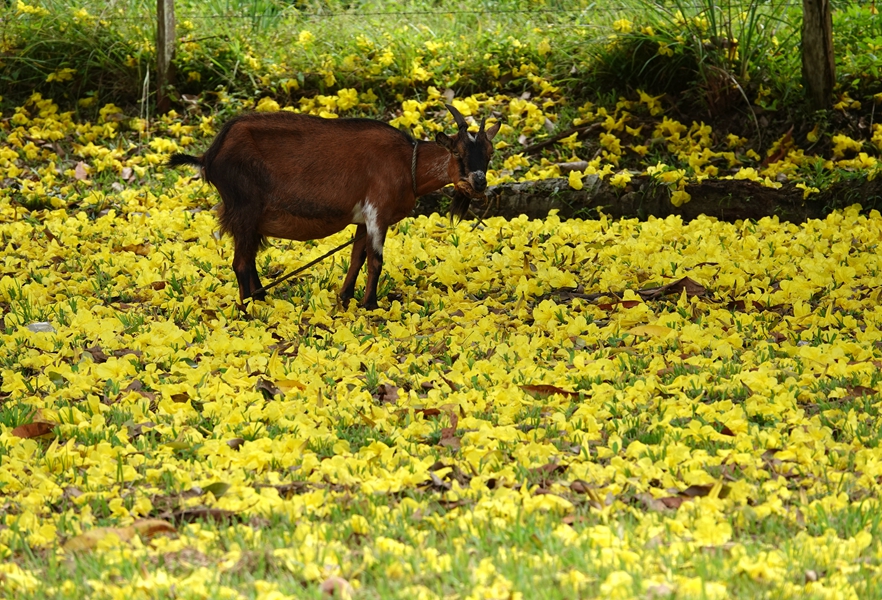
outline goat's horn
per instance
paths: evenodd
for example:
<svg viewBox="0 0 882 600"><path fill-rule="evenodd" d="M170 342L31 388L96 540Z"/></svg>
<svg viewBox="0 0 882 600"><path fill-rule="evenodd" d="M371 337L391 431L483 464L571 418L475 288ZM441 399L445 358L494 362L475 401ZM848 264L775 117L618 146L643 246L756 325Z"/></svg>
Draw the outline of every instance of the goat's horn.
<svg viewBox="0 0 882 600"><path fill-rule="evenodd" d="M485 125L486 117L485 117L481 119L481 121L479 131L479 133L484 131L485 127Z"/></svg>
<svg viewBox="0 0 882 600"><path fill-rule="evenodd" d="M453 116L456 123L460 130L468 130L468 125L465 120L461 113L453 106L449 104L444 104L448 110Z"/></svg>

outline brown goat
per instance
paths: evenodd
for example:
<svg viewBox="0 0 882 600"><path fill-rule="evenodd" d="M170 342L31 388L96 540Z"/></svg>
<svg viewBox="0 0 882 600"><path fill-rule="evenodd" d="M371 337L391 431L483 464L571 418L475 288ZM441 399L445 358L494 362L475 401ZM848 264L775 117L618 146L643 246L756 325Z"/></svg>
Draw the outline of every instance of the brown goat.
<svg viewBox="0 0 882 600"><path fill-rule="evenodd" d="M433 142L421 142L383 122L367 119L326 119L287 112L255 113L239 116L227 122L206 152L199 157L182 154L171 155L168 166L188 164L199 166L204 179L215 186L224 202L218 213L221 229L234 237L233 269L239 284L240 300L265 298L256 267L256 254L268 236L302 241L326 237L356 223L357 227L349 268L339 296L345 303L353 297L358 273L367 258L367 279L363 304L368 309L377 308L377 288L383 263L383 247L388 227L412 213L417 198L452 183L456 187L451 211L463 217L471 198L482 197L487 185L485 173L493 150L491 142L501 126L498 122L485 131L483 119L478 133L470 133L465 119L453 106L447 105L460 131L452 137L440 131Z"/></svg>

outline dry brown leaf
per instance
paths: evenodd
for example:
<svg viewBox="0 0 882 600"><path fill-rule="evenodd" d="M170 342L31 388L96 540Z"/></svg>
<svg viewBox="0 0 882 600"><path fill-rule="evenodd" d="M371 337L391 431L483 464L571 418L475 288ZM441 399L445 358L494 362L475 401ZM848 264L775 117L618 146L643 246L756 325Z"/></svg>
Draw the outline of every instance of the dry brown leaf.
<svg viewBox="0 0 882 600"><path fill-rule="evenodd" d="M74 176L76 180L81 181L88 178L89 166L85 162L81 161L76 164L74 171Z"/></svg>
<svg viewBox="0 0 882 600"><path fill-rule="evenodd" d="M377 389L377 393L373 396L381 403L388 403L395 404L399 398L398 387L391 384L380 384Z"/></svg>
<svg viewBox="0 0 882 600"><path fill-rule="evenodd" d="M570 397L577 397L578 393L576 392L568 391L554 385L542 384L529 384L518 386L525 392L536 398L546 398L556 394L558 394Z"/></svg>
<svg viewBox="0 0 882 600"><path fill-rule="evenodd" d="M678 294L685 290L687 296L702 296L707 294L707 288L688 277L684 277L676 281L662 286L640 290L638 293L644 299L652 299L667 294L677 293Z"/></svg>
<svg viewBox="0 0 882 600"><path fill-rule="evenodd" d="M606 311L612 310L616 306L620 306L624 308L632 308L641 304L641 301L631 300L626 301L622 301L610 303L602 303L597 305L599 309Z"/></svg>
<svg viewBox="0 0 882 600"><path fill-rule="evenodd" d="M176 533L175 527L166 521L158 519L142 519L134 522L131 526L123 527L97 527L84 532L70 539L63 546L63 550L71 552L88 551L94 549L102 541L113 535L123 542L129 541L137 535L144 538L149 539L163 533Z"/></svg>
<svg viewBox="0 0 882 600"><path fill-rule="evenodd" d="M441 438L438 445L448 447L455 451L459 450L461 446L461 440L456 434L458 423L458 415L451 410L447 413L449 417L451 425L441 429Z"/></svg>
<svg viewBox="0 0 882 600"><path fill-rule="evenodd" d="M48 435L52 433L55 427L55 423L44 422L40 421L21 425L12 429L12 434L20 438L26 439L30 439Z"/></svg>
<svg viewBox="0 0 882 600"><path fill-rule="evenodd" d="M164 520L158 519L142 519L134 522L131 527L137 532L140 537L149 539L163 533L175 533L176 529L172 524Z"/></svg>
<svg viewBox="0 0 882 600"><path fill-rule="evenodd" d="M413 410L415 414L422 414L426 418L437 416L441 414L441 410L437 408L418 408Z"/></svg>
<svg viewBox="0 0 882 600"><path fill-rule="evenodd" d="M285 396L281 389L272 382L264 378L260 378L256 384L257 391L263 391L267 393L270 397L277 396Z"/></svg>
<svg viewBox="0 0 882 600"><path fill-rule="evenodd" d="M657 499L665 506L670 509L678 509L684 502L688 500L687 498L679 496L674 496L670 497L665 497Z"/></svg>

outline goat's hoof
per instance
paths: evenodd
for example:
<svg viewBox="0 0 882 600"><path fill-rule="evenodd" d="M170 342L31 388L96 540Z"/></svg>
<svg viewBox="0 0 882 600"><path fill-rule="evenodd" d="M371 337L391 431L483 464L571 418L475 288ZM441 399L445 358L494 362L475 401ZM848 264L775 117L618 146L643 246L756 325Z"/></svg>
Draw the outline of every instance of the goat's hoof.
<svg viewBox="0 0 882 600"><path fill-rule="evenodd" d="M350 302L353 298L353 296L351 295L345 295L341 294L339 297L339 301L341 305L344 309L349 307Z"/></svg>
<svg viewBox="0 0 882 600"><path fill-rule="evenodd" d="M363 304L363 309L368 310L378 310L379 306L377 302L375 301L373 302L367 302Z"/></svg>

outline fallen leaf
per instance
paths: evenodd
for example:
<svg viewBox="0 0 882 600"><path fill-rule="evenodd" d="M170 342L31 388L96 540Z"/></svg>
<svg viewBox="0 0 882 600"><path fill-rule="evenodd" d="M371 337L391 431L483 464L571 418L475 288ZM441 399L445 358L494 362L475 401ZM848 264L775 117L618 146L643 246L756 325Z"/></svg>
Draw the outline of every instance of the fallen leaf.
<svg viewBox="0 0 882 600"><path fill-rule="evenodd" d="M676 281L659 287L648 288L638 291L639 295L646 300L655 298L667 294L680 293L685 290L687 296L702 296L707 294L707 288L688 277L684 277Z"/></svg>
<svg viewBox="0 0 882 600"><path fill-rule="evenodd" d="M84 352L89 354L92 358L94 362L98 363L102 363L107 361L108 357L99 346L95 345L84 349Z"/></svg>
<svg viewBox="0 0 882 600"><path fill-rule="evenodd" d="M122 542L129 541L137 535L146 539L150 539L161 533L175 533L176 529L172 524L160 519L145 519L136 521L132 525L125 527L96 527L82 533L70 539L62 546L65 551L72 552L88 551L94 549L102 541L111 536L115 536Z"/></svg>
<svg viewBox="0 0 882 600"><path fill-rule="evenodd" d="M627 309L632 308L641 304L641 301L631 300L626 301L622 301L610 303L602 303L597 305L599 309L606 311L612 310L616 306L620 306Z"/></svg>
<svg viewBox="0 0 882 600"><path fill-rule="evenodd" d="M390 403L394 404L399 398L398 387L391 384L380 384L377 389L377 393L373 396L381 403Z"/></svg>
<svg viewBox="0 0 882 600"><path fill-rule="evenodd" d="M664 506L670 509L677 509L688 499L680 496L673 496L671 497L663 497L658 499Z"/></svg>
<svg viewBox="0 0 882 600"><path fill-rule="evenodd" d="M536 398L546 398L556 394L558 394L570 397L577 397L578 393L576 392L568 391L553 385L543 384L529 384L518 386L525 392Z"/></svg>
<svg viewBox="0 0 882 600"><path fill-rule="evenodd" d="M16 427L12 430L12 434L20 438L26 439L30 439L48 435L52 433L55 427L55 423L43 422L31 422L33 423L24 424Z"/></svg>
<svg viewBox="0 0 882 600"><path fill-rule="evenodd" d="M74 171L74 176L76 180L80 181L84 180L88 178L88 174L89 168L85 162L81 161L76 164Z"/></svg>
<svg viewBox="0 0 882 600"><path fill-rule="evenodd" d="M223 496L230 488L230 484L223 482L217 482L210 484L203 488L204 493L211 492L214 496L217 499Z"/></svg>
<svg viewBox="0 0 882 600"><path fill-rule="evenodd" d="M680 495L687 498L703 497L708 496L715 486L711 485L691 485L680 492Z"/></svg>
<svg viewBox="0 0 882 600"><path fill-rule="evenodd" d="M177 530L172 524L164 520L158 519L141 519L135 521L131 527L137 532L140 537L148 539L152 538L161 533L175 533Z"/></svg>
<svg viewBox="0 0 882 600"><path fill-rule="evenodd" d="M441 429L441 438L438 445L448 447L455 451L459 450L461 446L461 440L456 434L458 423L458 415L452 411L448 411L448 415L450 420L451 425Z"/></svg>
<svg viewBox="0 0 882 600"><path fill-rule="evenodd" d="M272 382L264 378L260 378L256 384L255 388L259 391L265 392L269 397L280 396L285 396L282 390Z"/></svg>
<svg viewBox="0 0 882 600"><path fill-rule="evenodd" d="M442 411L437 408L418 408L413 410L415 414L422 414L426 418L428 418L440 415Z"/></svg>

